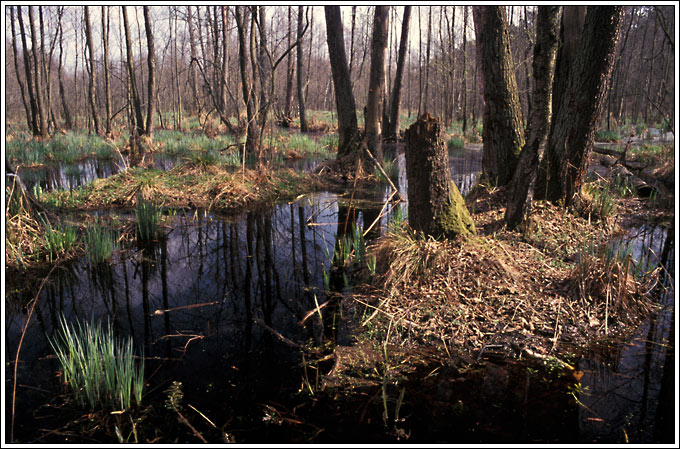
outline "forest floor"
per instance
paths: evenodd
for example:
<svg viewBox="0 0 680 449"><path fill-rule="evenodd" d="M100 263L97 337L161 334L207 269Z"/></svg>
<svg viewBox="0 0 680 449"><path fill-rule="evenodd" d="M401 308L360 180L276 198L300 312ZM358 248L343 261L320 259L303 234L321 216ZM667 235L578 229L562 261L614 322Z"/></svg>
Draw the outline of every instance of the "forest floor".
<svg viewBox="0 0 680 449"><path fill-rule="evenodd" d="M416 236L407 228L395 226L367 250L377 256L377 276L363 272L357 278L360 282L344 299L356 343L334 348L334 364L322 384L331 392L339 390L350 391L362 385L379 385L387 379L402 382L419 372L421 377L437 367L472 364L491 358L506 360L529 360L557 367L571 377L579 378L573 360L590 346L629 335L657 305L650 294L665 267L636 268L624 245L615 242L630 229L641 224L672 226L674 219L672 192L663 192L664 198L640 198L629 192L612 198L613 207L607 216L598 216L602 209L597 195L582 194L577 206L568 209L546 202L535 202L528 223L517 231L508 231L503 222L507 193L502 189L479 185L465 199L479 234L450 241L438 241ZM586 184L583 192L591 192L603 184L599 180ZM598 156L593 156L593 166L598 163Z"/></svg>

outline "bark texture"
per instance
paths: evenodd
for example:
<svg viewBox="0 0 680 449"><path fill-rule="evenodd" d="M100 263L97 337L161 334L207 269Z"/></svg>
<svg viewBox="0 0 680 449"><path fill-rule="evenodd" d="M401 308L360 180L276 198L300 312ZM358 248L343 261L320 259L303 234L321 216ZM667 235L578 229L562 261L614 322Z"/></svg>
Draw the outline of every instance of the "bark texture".
<svg viewBox="0 0 680 449"><path fill-rule="evenodd" d="M509 197L505 215L506 224L513 229L525 219L528 212L532 196L531 191L535 182L539 159L539 149L547 134L551 116L551 102L553 79L558 40L559 24L559 6L539 6L538 11L536 37L533 62L534 91L532 95L531 115L528 124L528 137L520 156L518 164L509 187Z"/></svg>
<svg viewBox="0 0 680 449"><path fill-rule="evenodd" d="M579 192L586 172L588 158L593 144L598 119L602 108L607 82L612 70L617 42L623 18L623 6L588 6L583 32L577 56L570 70L566 89L556 111L552 130L546 149L546 157L553 155L556 159L556 163L551 161L548 170L544 198L553 202L563 200L565 206L570 205L573 200L575 193Z"/></svg>
<svg viewBox="0 0 680 449"><path fill-rule="evenodd" d="M371 57L368 92L365 121L366 125L366 142L369 149L379 161L382 161L382 137L381 120L383 108L385 85L385 56L388 40L388 18L389 6L376 6L375 9L371 47Z"/></svg>
<svg viewBox="0 0 680 449"><path fill-rule="evenodd" d="M384 136L387 138L396 139L399 125L399 109L401 98L402 81L408 40L409 27L411 11L411 6L405 6L404 11L398 55L397 65L394 84L389 104L389 120L385 125Z"/></svg>
<svg viewBox="0 0 680 449"><path fill-rule="evenodd" d="M101 130L99 118L96 106L95 92L96 82L96 70L94 62L94 53L91 22L90 17L89 6L84 7L85 26L86 42L88 50L89 66L88 100L91 111L95 133L99 135L101 134Z"/></svg>
<svg viewBox="0 0 680 449"><path fill-rule="evenodd" d="M479 44L483 81L483 88L485 105L484 112L483 139L483 171L488 180L497 185L505 185L509 183L514 173L520 151L524 143L523 120L511 51L505 6L483 6L475 8L475 28L480 31Z"/></svg>
<svg viewBox="0 0 680 449"><path fill-rule="evenodd" d="M358 128L355 103L344 44L344 35L339 6L324 6L326 20L327 40L338 118L338 128L339 142L337 159L341 160L356 150L356 145L351 145L352 141L356 141L358 134Z"/></svg>
<svg viewBox="0 0 680 449"><path fill-rule="evenodd" d="M408 213L409 224L414 230L436 238L442 237L451 238L464 234L476 233L475 227L459 191L450 178L448 152L440 136L440 121L425 113L405 132L406 150L406 164L409 202Z"/></svg>

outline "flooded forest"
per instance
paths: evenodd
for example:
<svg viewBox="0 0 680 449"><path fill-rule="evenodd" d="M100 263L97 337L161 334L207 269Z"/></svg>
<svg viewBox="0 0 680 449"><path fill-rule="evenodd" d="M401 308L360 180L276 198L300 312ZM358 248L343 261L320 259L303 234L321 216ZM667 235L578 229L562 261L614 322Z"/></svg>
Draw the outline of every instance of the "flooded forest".
<svg viewBox="0 0 680 449"><path fill-rule="evenodd" d="M3 304L3 444L395 444L678 444L677 356L675 318L675 130L676 98L675 5L408 6L212 5L208 6L26 5L5 5L3 187L5 194Z"/></svg>

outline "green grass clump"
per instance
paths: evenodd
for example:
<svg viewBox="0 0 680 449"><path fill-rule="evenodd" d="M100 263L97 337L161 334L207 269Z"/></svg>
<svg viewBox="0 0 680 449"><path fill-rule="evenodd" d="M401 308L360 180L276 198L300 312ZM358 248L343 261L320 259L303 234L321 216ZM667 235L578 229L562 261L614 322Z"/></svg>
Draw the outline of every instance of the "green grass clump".
<svg viewBox="0 0 680 449"><path fill-rule="evenodd" d="M614 197L608 185L600 185L596 183L591 183L584 186L584 189L588 196L590 196L590 201L587 201L587 214L594 216L604 221L615 214L617 209L616 203Z"/></svg>
<svg viewBox="0 0 680 449"><path fill-rule="evenodd" d="M286 146L288 150L294 150L305 156L313 154L317 152L319 148L319 144L315 140L311 138L308 135L295 133L290 135L290 137Z"/></svg>
<svg viewBox="0 0 680 449"><path fill-rule="evenodd" d="M622 138L617 131L613 130L600 130L596 132L596 141L607 142L614 142L618 141Z"/></svg>
<svg viewBox="0 0 680 449"><path fill-rule="evenodd" d="M138 367L135 361L135 353L131 339L121 340L114 338L113 331L110 325L103 329L101 324L68 325L63 315L60 319L60 328L56 337L48 339L50 344L56 355L62 370L64 383L69 387L77 403L82 407L89 407L92 411L101 408L113 411L128 410L133 404L133 398L138 407L141 403L144 381L144 364L143 359Z"/></svg>
<svg viewBox="0 0 680 449"><path fill-rule="evenodd" d="M464 139L459 136L453 136L447 140L447 149L452 149L456 148L459 149L464 147Z"/></svg>
<svg viewBox="0 0 680 449"><path fill-rule="evenodd" d="M44 245L46 251L50 262L56 260L60 255L68 253L72 249L74 248L77 241L77 227L67 224L59 224L54 227L47 220L43 220L43 225L45 234L44 237L45 240Z"/></svg>
<svg viewBox="0 0 680 449"><path fill-rule="evenodd" d="M391 179L395 179L398 175L398 164L396 159L389 157L385 157L383 160L382 167L385 172ZM387 182L384 176L377 166L374 169L374 174L378 179L382 181Z"/></svg>
<svg viewBox="0 0 680 449"><path fill-rule="evenodd" d="M137 234L138 240L143 241L151 241L155 239L158 233L161 214L161 207L149 201L143 200L139 200L136 206Z"/></svg>
<svg viewBox="0 0 680 449"><path fill-rule="evenodd" d="M337 151L339 144L339 136L335 133L331 134L325 134L320 138L319 143L323 150L329 155Z"/></svg>
<svg viewBox="0 0 680 449"><path fill-rule="evenodd" d="M96 223L88 228L86 234L86 244L88 257L92 264L96 264L101 263L109 259L112 255L114 251L118 249L117 239L113 231L102 228L99 223Z"/></svg>

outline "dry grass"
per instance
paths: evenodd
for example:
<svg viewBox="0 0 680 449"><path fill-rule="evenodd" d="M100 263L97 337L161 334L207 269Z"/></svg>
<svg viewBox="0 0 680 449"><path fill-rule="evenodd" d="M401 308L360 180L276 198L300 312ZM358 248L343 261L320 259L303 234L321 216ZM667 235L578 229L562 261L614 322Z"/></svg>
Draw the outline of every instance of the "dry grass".
<svg viewBox="0 0 680 449"><path fill-rule="evenodd" d="M83 208L97 208L109 205L128 207L135 206L137 197L147 200L152 200L167 207L180 208L184 207L214 209L229 211L245 207L255 202L275 199L314 189L320 184L320 179L314 176L296 173L292 170L281 170L275 173L254 170L236 171L216 165L190 164L182 164L168 171L146 170L132 170L93 182Z"/></svg>
<svg viewBox="0 0 680 449"><path fill-rule="evenodd" d="M538 356L556 355L565 344L585 345L595 337L629 332L652 307L645 293L655 273L642 280L628 274L629 262L608 259L604 256L584 254L584 249L612 236L614 225L606 229L549 204L536 204L529 225L521 232L510 231L496 225L504 211L500 208L502 192L488 190L467 201L479 203L473 220L484 225L482 235L450 241L417 238L408 230L392 232L380 239L373 249L379 261L378 272L383 273L378 286L365 286L352 296L351 308L361 316L360 326L397 329L390 343L402 345L406 342L424 347L439 347L451 352L455 349L478 355L490 348L512 356L527 354Z"/></svg>

